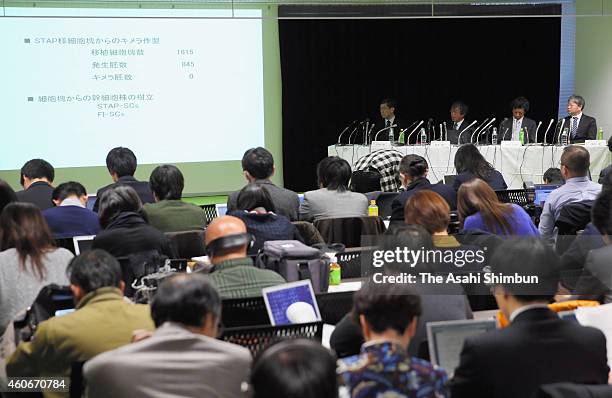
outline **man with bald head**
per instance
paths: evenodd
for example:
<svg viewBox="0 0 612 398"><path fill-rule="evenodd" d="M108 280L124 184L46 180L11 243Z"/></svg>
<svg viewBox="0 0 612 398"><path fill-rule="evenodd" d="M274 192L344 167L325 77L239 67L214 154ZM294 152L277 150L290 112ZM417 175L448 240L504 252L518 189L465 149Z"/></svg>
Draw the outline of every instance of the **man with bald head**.
<svg viewBox="0 0 612 398"><path fill-rule="evenodd" d="M214 267L210 275L213 282L222 298L236 298L260 296L262 288L282 284L286 282L282 276L270 270L256 268L253 264L253 260L247 256L247 250L253 237L246 232L246 225L239 218L231 216L223 216L213 220L209 225L206 231L205 238L206 249L209 258Z"/></svg>

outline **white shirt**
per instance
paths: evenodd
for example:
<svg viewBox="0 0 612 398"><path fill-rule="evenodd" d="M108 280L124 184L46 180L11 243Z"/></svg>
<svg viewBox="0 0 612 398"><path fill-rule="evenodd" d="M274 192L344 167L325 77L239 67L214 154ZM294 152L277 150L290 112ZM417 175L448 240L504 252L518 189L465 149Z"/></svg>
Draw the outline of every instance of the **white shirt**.
<svg viewBox="0 0 612 398"><path fill-rule="evenodd" d="M520 137L519 133L522 126L523 118L516 120L518 119L513 118L512 136L512 140L515 141L519 141Z"/></svg>
<svg viewBox="0 0 612 398"><path fill-rule="evenodd" d="M461 126L464 121L464 119L461 119L463 120L453 123L454 126L456 123L456 130L459 131Z"/></svg>
<svg viewBox="0 0 612 398"><path fill-rule="evenodd" d="M60 206L76 206L80 207L85 208L85 207L82 203L78 198L70 197L67 198L63 200L60 204Z"/></svg>

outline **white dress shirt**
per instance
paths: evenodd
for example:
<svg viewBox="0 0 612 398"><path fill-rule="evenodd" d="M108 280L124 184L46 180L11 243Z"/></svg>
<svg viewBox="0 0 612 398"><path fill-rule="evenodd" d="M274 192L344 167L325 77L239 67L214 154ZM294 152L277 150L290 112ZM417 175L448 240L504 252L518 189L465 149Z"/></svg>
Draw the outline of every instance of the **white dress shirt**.
<svg viewBox="0 0 612 398"><path fill-rule="evenodd" d="M512 136L512 140L515 141L519 141L520 137L519 132L520 134L520 130L522 127L522 123L524 118L518 119L513 118Z"/></svg>

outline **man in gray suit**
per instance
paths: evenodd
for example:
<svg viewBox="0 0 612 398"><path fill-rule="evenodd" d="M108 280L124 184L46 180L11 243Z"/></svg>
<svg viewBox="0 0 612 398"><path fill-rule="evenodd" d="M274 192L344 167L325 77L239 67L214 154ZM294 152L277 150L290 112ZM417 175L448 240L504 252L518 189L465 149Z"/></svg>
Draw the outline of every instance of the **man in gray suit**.
<svg viewBox="0 0 612 398"><path fill-rule="evenodd" d="M242 166L244 175L248 182L263 185L270 195L274 204L277 214L287 217L290 221L294 221L298 219L299 199L297 193L290 190L279 187L274 184L270 180L275 171L273 156L269 151L261 147L248 149L243 156L242 161ZM239 191L230 193L227 204L227 212L235 210Z"/></svg>
<svg viewBox="0 0 612 398"><path fill-rule="evenodd" d="M510 119L505 119L500 125L500 130L499 134L500 140L509 140L518 141L520 130L523 129L525 136L524 144L531 143L536 143L537 141L536 131L537 125L535 121L529 118L525 117L525 115L529 110L529 101L524 97L519 97L514 99L511 103L513 117Z"/></svg>
<svg viewBox="0 0 612 398"><path fill-rule="evenodd" d="M221 309L220 296L205 275L183 274L172 277L161 284L151 306L152 317L158 329L150 337L98 356L85 364L84 371L88 386L89 397L112 397L116 398L181 396L186 397L221 397L225 398L242 397L241 385L247 381L251 360L250 352L245 348L216 339Z"/></svg>

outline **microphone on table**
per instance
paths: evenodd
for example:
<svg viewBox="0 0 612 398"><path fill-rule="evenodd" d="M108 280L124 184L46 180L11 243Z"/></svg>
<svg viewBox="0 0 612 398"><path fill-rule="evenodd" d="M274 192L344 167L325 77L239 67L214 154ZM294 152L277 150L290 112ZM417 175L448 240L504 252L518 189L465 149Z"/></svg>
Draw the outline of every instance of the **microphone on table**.
<svg viewBox="0 0 612 398"><path fill-rule="evenodd" d="M407 138L405 143L406 145L410 145L410 138L414 132L416 132L419 127L424 123L424 120L421 120L418 124L409 134Z"/></svg>
<svg viewBox="0 0 612 398"><path fill-rule="evenodd" d="M542 144L544 145L548 145L547 136L550 129L555 119L553 118L552 117L547 128L545 132L544 137Z"/></svg>
<svg viewBox="0 0 612 398"><path fill-rule="evenodd" d="M501 141L504 141L505 139L506 134L511 130L509 129L511 128L507 127L502 135L502 137Z"/></svg>
<svg viewBox="0 0 612 398"><path fill-rule="evenodd" d="M470 138L470 142L471 144L473 139L474 133L475 135L478 131L477 137L477 139L476 143L478 143L478 138L481 133L497 119L494 117L479 130L478 128L473 132Z"/></svg>
<svg viewBox="0 0 612 398"><path fill-rule="evenodd" d="M353 121L343 129L339 136L338 135L337 145L342 145L341 143L341 139L344 134L358 121L356 120Z"/></svg>
<svg viewBox="0 0 612 398"><path fill-rule="evenodd" d="M477 123L477 120L475 120L464 129L460 132L458 136L457 143L459 145L461 145L461 136L470 128L475 124Z"/></svg>
<svg viewBox="0 0 612 398"><path fill-rule="evenodd" d="M562 133L565 122L565 118L562 118L561 120L561 124L559 130L559 132L557 136L557 143L560 143L560 137Z"/></svg>
<svg viewBox="0 0 612 398"><path fill-rule="evenodd" d="M367 135L368 141L370 136L371 138L371 133L375 126L375 123L372 123L370 126L370 128L368 132L367 131ZM370 140L370 142L368 144L372 142Z"/></svg>
<svg viewBox="0 0 612 398"><path fill-rule="evenodd" d="M374 137L374 141L376 141L379 134L384 131L393 128L397 127L397 124L395 124L385 127L377 132ZM373 129L373 126L372 127Z"/></svg>
<svg viewBox="0 0 612 398"><path fill-rule="evenodd" d="M353 130L350 134L349 137L348 141L348 145L352 144L351 143L351 137L362 127L365 122L366 121L361 121Z"/></svg>

